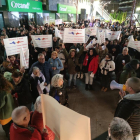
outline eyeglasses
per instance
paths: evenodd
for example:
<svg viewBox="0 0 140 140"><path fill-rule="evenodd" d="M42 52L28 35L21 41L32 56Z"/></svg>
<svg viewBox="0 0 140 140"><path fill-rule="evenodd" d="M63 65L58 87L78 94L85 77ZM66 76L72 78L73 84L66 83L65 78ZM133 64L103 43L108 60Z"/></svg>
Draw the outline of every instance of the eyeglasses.
<svg viewBox="0 0 140 140"><path fill-rule="evenodd" d="M46 58L39 58L39 60L44 60Z"/></svg>

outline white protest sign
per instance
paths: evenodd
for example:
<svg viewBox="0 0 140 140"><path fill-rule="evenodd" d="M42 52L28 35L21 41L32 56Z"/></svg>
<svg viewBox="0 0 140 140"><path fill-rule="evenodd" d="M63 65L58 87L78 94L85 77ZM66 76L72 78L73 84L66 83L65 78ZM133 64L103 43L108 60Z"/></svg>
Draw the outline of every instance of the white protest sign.
<svg viewBox="0 0 140 140"><path fill-rule="evenodd" d="M105 38L109 38L107 39L111 41L117 39L118 41L121 33L121 31L114 31L106 30L105 34Z"/></svg>
<svg viewBox="0 0 140 140"><path fill-rule="evenodd" d="M62 23L62 19L56 19L55 21L55 25L63 24Z"/></svg>
<svg viewBox="0 0 140 140"><path fill-rule="evenodd" d="M96 44L97 42L98 41L94 38L86 47L86 49L88 49L92 47L92 45Z"/></svg>
<svg viewBox="0 0 140 140"><path fill-rule="evenodd" d="M65 31L58 30L57 26L56 28L55 26L55 36L61 38L59 39L63 40L64 32Z"/></svg>
<svg viewBox="0 0 140 140"><path fill-rule="evenodd" d="M132 41L130 40L128 44L128 47L135 49L139 52L140 52L140 41Z"/></svg>
<svg viewBox="0 0 140 140"><path fill-rule="evenodd" d="M96 36L98 40L97 41L100 45L105 42L105 29L102 29L98 28L97 31Z"/></svg>
<svg viewBox="0 0 140 140"><path fill-rule="evenodd" d="M91 34L91 30L89 28L85 28L85 44L89 39Z"/></svg>
<svg viewBox="0 0 140 140"><path fill-rule="evenodd" d="M64 38L63 42L66 43L85 43L85 29L75 29L65 28L64 31Z"/></svg>
<svg viewBox="0 0 140 140"><path fill-rule="evenodd" d="M20 50L20 68L21 68L25 67L23 68L28 69L29 67L29 50L28 48L24 54L23 49L22 47Z"/></svg>
<svg viewBox="0 0 140 140"><path fill-rule="evenodd" d="M18 54L20 53L20 49L23 48L23 52L25 52L28 48L28 43L27 36L23 37L11 38L4 39L4 44L6 51L7 56Z"/></svg>
<svg viewBox="0 0 140 140"><path fill-rule="evenodd" d="M32 42L33 40L34 47L43 48L53 47L52 46L52 35L33 35L31 36L32 38Z"/></svg>
<svg viewBox="0 0 140 140"><path fill-rule="evenodd" d="M57 136L59 140L91 140L90 123L90 118L80 114L62 105L57 101L49 95L41 94L41 101L43 120L44 126L47 125L55 134Z"/></svg>
<svg viewBox="0 0 140 140"><path fill-rule="evenodd" d="M90 29L91 33L90 35L92 35L90 36L96 35L97 29L97 27L91 27L87 29Z"/></svg>

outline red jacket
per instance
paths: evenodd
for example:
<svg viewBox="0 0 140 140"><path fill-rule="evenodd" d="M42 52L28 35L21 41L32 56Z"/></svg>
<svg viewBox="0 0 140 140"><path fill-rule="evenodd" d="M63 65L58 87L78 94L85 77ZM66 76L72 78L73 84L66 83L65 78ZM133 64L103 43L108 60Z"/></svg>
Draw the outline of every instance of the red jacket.
<svg viewBox="0 0 140 140"><path fill-rule="evenodd" d="M94 57L93 58L90 62L88 67L88 71L91 71L95 74L97 72L98 66L98 60L99 56L97 55L98 56ZM87 66L88 62L88 58L89 58L88 54L86 54L83 64L83 66Z"/></svg>
<svg viewBox="0 0 140 140"><path fill-rule="evenodd" d="M16 125L13 123L10 128L10 140L46 140L46 136L47 138L48 136L46 133L42 134L38 131L40 130L37 130L35 126L30 126L34 128L34 131L32 132L29 130L25 128L20 127Z"/></svg>
<svg viewBox="0 0 140 140"><path fill-rule="evenodd" d="M43 129L43 120L42 113L40 113L36 111L34 111L31 118L31 125L32 125L36 126L41 132ZM55 135L52 130L48 127L46 126L48 133L48 138L45 140L54 140L55 136Z"/></svg>

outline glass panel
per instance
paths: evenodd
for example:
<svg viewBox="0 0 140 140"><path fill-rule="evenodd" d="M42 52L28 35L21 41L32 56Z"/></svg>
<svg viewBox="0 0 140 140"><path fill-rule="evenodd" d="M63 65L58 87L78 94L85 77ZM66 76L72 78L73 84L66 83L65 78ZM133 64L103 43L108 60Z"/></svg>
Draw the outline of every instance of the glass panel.
<svg viewBox="0 0 140 140"><path fill-rule="evenodd" d="M0 14L0 29L2 29L4 27L4 23L2 14Z"/></svg>

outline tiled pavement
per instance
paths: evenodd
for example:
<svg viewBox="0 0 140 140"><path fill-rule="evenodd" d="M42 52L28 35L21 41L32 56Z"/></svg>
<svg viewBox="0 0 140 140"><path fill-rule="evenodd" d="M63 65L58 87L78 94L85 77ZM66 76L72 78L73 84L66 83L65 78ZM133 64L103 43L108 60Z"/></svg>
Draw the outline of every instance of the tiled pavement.
<svg viewBox="0 0 140 140"><path fill-rule="evenodd" d="M83 81L79 80L77 80L77 82L78 88L75 90L70 90L69 93L69 102L70 108L79 113L87 116L90 117L91 121L91 136L92 140L104 140L106 139L103 134L107 131L108 126L113 117L114 112L118 101L118 91L112 91L110 90L106 92L105 93L100 91L101 88L99 83L95 81L93 85L94 89L93 91L85 91L85 86ZM0 140L6 140L5 135L0 125Z"/></svg>

